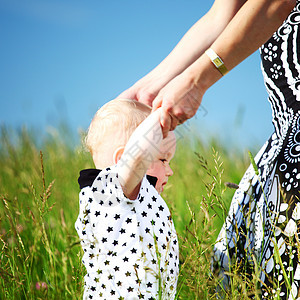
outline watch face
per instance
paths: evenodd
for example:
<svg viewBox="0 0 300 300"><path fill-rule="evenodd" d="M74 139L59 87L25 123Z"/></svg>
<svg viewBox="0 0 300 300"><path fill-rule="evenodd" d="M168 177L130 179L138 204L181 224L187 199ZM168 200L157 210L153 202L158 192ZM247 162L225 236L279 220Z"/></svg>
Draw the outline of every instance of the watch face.
<svg viewBox="0 0 300 300"><path fill-rule="evenodd" d="M218 57L213 60L213 61L216 67L218 68L223 64L222 60Z"/></svg>

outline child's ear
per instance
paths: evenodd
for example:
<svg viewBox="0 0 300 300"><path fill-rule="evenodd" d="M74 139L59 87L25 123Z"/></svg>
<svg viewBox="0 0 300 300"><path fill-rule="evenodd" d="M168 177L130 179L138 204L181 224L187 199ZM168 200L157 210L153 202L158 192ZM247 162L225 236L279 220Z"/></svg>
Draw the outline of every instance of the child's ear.
<svg viewBox="0 0 300 300"><path fill-rule="evenodd" d="M117 163L120 159L123 153L125 148L124 146L121 146L119 147L114 151L113 156L113 163L116 164L117 164Z"/></svg>

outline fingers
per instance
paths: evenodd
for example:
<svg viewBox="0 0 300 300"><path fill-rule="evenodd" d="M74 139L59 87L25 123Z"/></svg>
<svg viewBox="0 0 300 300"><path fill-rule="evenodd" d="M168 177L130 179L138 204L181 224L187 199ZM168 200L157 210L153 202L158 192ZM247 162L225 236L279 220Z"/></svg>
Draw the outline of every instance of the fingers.
<svg viewBox="0 0 300 300"><path fill-rule="evenodd" d="M129 89L124 91L123 92L116 97L116 98L121 99L127 99L138 100L137 97L136 93L133 91L131 90L133 89Z"/></svg>
<svg viewBox="0 0 300 300"><path fill-rule="evenodd" d="M160 97L156 97L152 103L152 111L154 111L158 109L158 108L162 106L162 98Z"/></svg>
<svg viewBox="0 0 300 300"><path fill-rule="evenodd" d="M162 109L161 111L160 118L160 122L162 129L163 138L166 138L171 127L171 123L172 123L171 117L167 112Z"/></svg>

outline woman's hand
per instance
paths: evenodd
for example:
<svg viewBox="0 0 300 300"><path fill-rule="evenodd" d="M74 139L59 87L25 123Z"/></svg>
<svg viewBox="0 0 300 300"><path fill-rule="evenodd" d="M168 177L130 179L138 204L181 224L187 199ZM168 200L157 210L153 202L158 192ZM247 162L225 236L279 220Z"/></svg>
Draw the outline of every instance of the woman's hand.
<svg viewBox="0 0 300 300"><path fill-rule="evenodd" d="M160 91L155 99L152 104L154 110L162 106L161 120L160 121L162 128L163 132L163 136L166 137L169 131L175 129L178 124L183 124L187 120L193 117L196 113L201 103L204 92L195 83L192 76L188 76L187 72L183 72L183 73L177 76L164 87Z"/></svg>
<svg viewBox="0 0 300 300"><path fill-rule="evenodd" d="M153 70L153 71L138 81L132 86L123 92L117 97L119 98L128 99L132 99L143 103L147 105L152 106L152 102L156 97L161 89L166 85L168 81L169 80L162 76L155 76L156 70Z"/></svg>

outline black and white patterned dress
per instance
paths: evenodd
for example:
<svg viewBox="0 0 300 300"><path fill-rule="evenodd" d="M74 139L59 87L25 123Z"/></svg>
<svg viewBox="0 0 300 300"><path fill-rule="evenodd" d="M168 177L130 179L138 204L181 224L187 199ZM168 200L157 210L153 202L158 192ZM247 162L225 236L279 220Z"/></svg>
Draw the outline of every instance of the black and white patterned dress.
<svg viewBox="0 0 300 300"><path fill-rule="evenodd" d="M213 267L222 273L230 268L234 261L240 262L250 274L254 258L260 268L260 278L262 283L262 299L270 299L277 294L282 299L295 299L300 297L300 190L300 4L298 0L296 6L282 25L260 49L263 75L272 109L275 131L254 158L259 172L257 176L253 166L249 167L242 179L232 201L229 213L215 246L213 260ZM223 284L228 285L230 280L228 276L224 276Z"/></svg>
<svg viewBox="0 0 300 300"><path fill-rule="evenodd" d="M80 212L75 227L81 240L81 244L84 251L83 262L86 268L84 299L160 299L174 299L176 292L176 288L179 269L179 260L177 236L168 207L153 186L153 179L156 183L156 178L149 176L143 178L139 194L137 200L131 200L125 197L119 182L115 166L104 170L88 169L80 172L79 182L81 190L79 197L80 201Z"/></svg>

